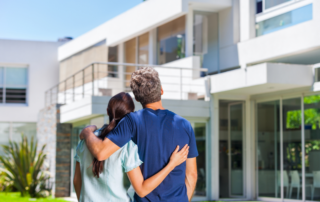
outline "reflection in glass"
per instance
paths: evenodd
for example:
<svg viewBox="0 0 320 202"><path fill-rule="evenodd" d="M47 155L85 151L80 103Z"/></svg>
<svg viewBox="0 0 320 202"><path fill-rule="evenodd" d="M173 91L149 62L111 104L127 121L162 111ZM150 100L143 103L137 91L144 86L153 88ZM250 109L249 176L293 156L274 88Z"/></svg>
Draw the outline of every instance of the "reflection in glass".
<svg viewBox="0 0 320 202"><path fill-rule="evenodd" d="M258 181L258 197L270 197L279 198L281 197L280 160L280 129L279 125L280 119L280 108L279 110L280 102L278 101L273 101L269 102L259 103L257 106L257 139Z"/></svg>
<svg viewBox="0 0 320 202"><path fill-rule="evenodd" d="M234 104L229 106L229 111L230 115L229 122L229 135L230 143L229 141L230 147L229 155L230 157L229 161L230 175L230 196L234 197L235 196L242 196L243 194L243 157L243 104L241 103L239 104Z"/></svg>
<svg viewBox="0 0 320 202"><path fill-rule="evenodd" d="M265 5L265 9L268 9L281 4L292 0L264 0Z"/></svg>
<svg viewBox="0 0 320 202"><path fill-rule="evenodd" d="M134 38L126 42L125 43L125 62L128 63L136 64L137 63L136 58L136 46L137 46L136 42L136 38ZM131 78L131 74L135 71L135 66L126 66L125 69L125 78L127 82L125 82L126 87L129 87L130 82L129 82Z"/></svg>
<svg viewBox="0 0 320 202"><path fill-rule="evenodd" d="M138 37L139 44L138 47L138 63L141 64L149 64L149 34L148 32Z"/></svg>
<svg viewBox="0 0 320 202"><path fill-rule="evenodd" d="M244 173L243 142L243 118L244 114L243 107L243 103L238 101L219 100L219 105L219 170L219 198L241 198L245 197L244 191Z"/></svg>
<svg viewBox="0 0 320 202"><path fill-rule="evenodd" d="M196 138L197 147L199 154L197 158L198 179L196 186L195 192L195 196L206 196L206 154L205 156L206 148L206 124L204 123L195 123L194 126L194 130Z"/></svg>
<svg viewBox="0 0 320 202"><path fill-rule="evenodd" d="M185 16L181 16L183 17L178 18L159 27L158 27L157 31L158 53L158 64L163 64L180 59L185 57Z"/></svg>
<svg viewBox="0 0 320 202"><path fill-rule="evenodd" d="M115 47L108 47L108 62L118 62L118 46L113 46ZM115 65L108 65L108 72L109 72L108 76L111 77L118 77L117 71L118 73L118 67Z"/></svg>
<svg viewBox="0 0 320 202"><path fill-rule="evenodd" d="M193 39L193 47L194 55L199 56L201 60L201 67L207 68L209 72L214 72L218 71L218 58L217 60L219 50L218 43L219 34L218 33L218 13L199 11L194 11L194 16Z"/></svg>
<svg viewBox="0 0 320 202"><path fill-rule="evenodd" d="M320 95L311 95L313 96L304 97L304 112L305 134L305 181L306 185L305 190L307 200L320 200Z"/></svg>
<svg viewBox="0 0 320 202"><path fill-rule="evenodd" d="M256 26L256 36L259 36L267 34L298 24L312 19L313 12L312 11L312 4L311 4L304 6L291 11L271 18L257 23Z"/></svg>
<svg viewBox="0 0 320 202"><path fill-rule="evenodd" d="M284 186L290 187L289 193L286 188L283 197L293 199L302 199L301 189L302 183L301 177L302 175L302 159L301 136L301 98L295 98L283 100L283 180Z"/></svg>

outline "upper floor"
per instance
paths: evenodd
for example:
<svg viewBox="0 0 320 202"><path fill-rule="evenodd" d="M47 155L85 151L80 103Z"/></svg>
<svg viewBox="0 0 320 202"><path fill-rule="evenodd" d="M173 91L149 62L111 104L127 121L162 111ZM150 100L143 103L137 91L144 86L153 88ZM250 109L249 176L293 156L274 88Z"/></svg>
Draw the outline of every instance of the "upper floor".
<svg viewBox="0 0 320 202"><path fill-rule="evenodd" d="M60 47L58 53L58 58L60 62L60 81L64 80L93 62L111 62L161 65L176 61L175 65L182 67L202 67L208 69L208 75L265 62L275 62L305 64L312 64L320 62L318 56L320 52L320 27L316 25L320 24L320 2L316 0L204 0L149 0L106 22L98 27ZM199 56L199 64L192 63L178 62L179 59L191 57L192 56ZM130 67L126 71L130 73Z"/></svg>

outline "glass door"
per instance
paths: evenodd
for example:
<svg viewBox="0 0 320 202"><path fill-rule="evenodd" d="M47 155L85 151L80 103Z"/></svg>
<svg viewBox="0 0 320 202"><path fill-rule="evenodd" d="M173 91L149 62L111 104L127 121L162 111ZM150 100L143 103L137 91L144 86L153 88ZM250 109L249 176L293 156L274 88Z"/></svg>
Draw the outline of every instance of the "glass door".
<svg viewBox="0 0 320 202"><path fill-rule="evenodd" d="M228 109L228 161L229 167L228 165L229 175L229 197L234 198L244 198L244 186L245 188L244 181L245 183L244 176L244 137L243 139L244 133L244 105L242 101L237 103L233 103L229 104Z"/></svg>

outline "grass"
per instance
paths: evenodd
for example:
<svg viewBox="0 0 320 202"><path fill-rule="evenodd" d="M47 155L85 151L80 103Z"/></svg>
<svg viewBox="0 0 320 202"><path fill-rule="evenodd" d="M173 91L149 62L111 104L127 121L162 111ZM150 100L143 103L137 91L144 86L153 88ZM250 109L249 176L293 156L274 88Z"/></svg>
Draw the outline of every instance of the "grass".
<svg viewBox="0 0 320 202"><path fill-rule="evenodd" d="M4 192L0 192L0 201L3 202L28 202L32 201L43 202L66 202L65 200L56 198L54 200L51 196L47 198L32 199L29 197L20 197L20 193L16 192L8 192L7 194Z"/></svg>

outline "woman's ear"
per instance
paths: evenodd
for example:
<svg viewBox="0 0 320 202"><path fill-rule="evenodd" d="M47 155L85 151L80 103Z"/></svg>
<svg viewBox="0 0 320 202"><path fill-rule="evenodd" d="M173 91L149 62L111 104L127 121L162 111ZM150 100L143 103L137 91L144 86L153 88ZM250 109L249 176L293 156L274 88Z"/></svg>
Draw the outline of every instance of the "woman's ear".
<svg viewBox="0 0 320 202"><path fill-rule="evenodd" d="M164 93L162 86L161 87L161 95L165 94Z"/></svg>

